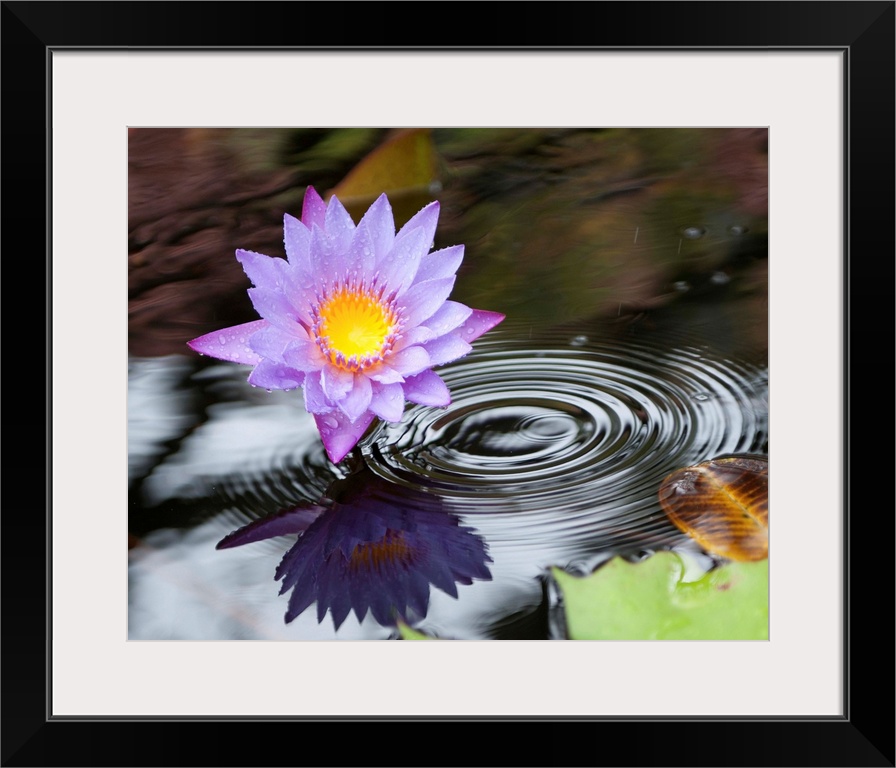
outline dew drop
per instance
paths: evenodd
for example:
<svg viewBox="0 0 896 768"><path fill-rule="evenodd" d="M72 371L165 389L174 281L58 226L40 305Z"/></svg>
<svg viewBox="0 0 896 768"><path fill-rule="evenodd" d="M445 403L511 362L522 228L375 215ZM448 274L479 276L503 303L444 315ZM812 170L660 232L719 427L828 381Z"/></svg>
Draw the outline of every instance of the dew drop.
<svg viewBox="0 0 896 768"><path fill-rule="evenodd" d="M222 336L220 337L219 338L219 342L223 347L227 342L227 340L225 339L226 338Z"/></svg>
<svg viewBox="0 0 896 768"><path fill-rule="evenodd" d="M724 285L730 282L730 277L726 273L721 271L717 271L711 276L710 280L713 284L718 285Z"/></svg>
<svg viewBox="0 0 896 768"><path fill-rule="evenodd" d="M327 427L336 429L338 426L338 420L334 417L326 417L324 420L324 423Z"/></svg>
<svg viewBox="0 0 896 768"><path fill-rule="evenodd" d="M691 227L687 227L682 230L681 233L685 238L690 239L698 239L702 237L706 232L706 230L700 227L692 226Z"/></svg>

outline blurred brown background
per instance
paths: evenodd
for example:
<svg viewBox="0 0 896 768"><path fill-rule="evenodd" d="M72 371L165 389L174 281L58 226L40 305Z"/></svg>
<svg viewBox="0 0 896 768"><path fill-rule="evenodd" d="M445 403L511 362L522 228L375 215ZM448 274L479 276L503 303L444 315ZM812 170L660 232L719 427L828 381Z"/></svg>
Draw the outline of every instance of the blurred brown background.
<svg viewBox="0 0 896 768"><path fill-rule="evenodd" d="M442 207L435 247L464 243L467 253L455 297L472 305L502 311L522 322L560 323L603 314L616 317L655 308L677 298L673 286L690 285L740 270L739 290L755 293L757 303L767 301L764 246L767 229L768 181L767 132L764 128L724 129L358 129L135 128L129 134L129 347L135 357L186 353L185 341L208 331L257 318L245 291L251 286L233 254L237 247L283 257L282 222L284 211L299 216L306 185L337 194L357 219L380 192L388 192L399 226L425 203L438 198Z"/></svg>

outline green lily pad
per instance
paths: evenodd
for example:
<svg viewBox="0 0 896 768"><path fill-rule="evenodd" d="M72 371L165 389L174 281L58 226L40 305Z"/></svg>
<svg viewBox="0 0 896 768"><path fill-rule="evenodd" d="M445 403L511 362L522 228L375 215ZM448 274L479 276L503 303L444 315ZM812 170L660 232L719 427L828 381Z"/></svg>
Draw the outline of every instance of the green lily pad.
<svg viewBox="0 0 896 768"><path fill-rule="evenodd" d="M572 575L558 568L552 568L552 575L560 591L569 639L590 640L768 640L768 560L730 563L708 572L695 581L681 581L685 571L682 559L673 552L662 552L636 564L616 557L585 578Z"/></svg>

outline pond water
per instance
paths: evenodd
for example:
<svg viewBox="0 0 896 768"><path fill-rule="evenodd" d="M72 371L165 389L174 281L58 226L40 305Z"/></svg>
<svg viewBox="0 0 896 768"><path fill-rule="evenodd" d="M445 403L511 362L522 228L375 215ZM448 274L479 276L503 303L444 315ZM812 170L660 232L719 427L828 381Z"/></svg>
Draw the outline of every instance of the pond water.
<svg viewBox="0 0 896 768"><path fill-rule="evenodd" d="M708 559L666 518L656 494L663 479L678 469L730 453L768 453L767 165L764 130L452 130L425 132L439 163L425 193L442 204L436 247L464 242L467 251L452 298L475 307L506 313L506 320L474 343L473 353L439 369L453 396L447 409L408 406L401 423L377 423L344 462L331 463L299 392L265 391L247 385L248 368L198 356L185 345L192 336L253 317L237 275L230 294L218 294L197 276L189 241L172 237L153 252L166 278L132 285L129 391L129 638L135 640L371 640L396 638L395 613L426 634L451 639L563 639L563 619L547 575L551 565L584 574L617 554L634 560L670 548ZM392 134L367 132L353 144L336 130L304 136L269 134L288 167L304 169L301 180L331 189ZM267 241L267 213L283 202L297 215L293 179L249 212L258 218L259 243L240 230L237 246L281 256ZM249 158L264 133L205 133L187 139ZM144 318L162 286L168 322L206 300L219 303L214 317L164 325ZM132 277L144 266L152 214L132 223ZM341 137L347 145L338 162L320 165L324 147ZM243 203L208 199L202 204L212 218ZM138 146L132 146L132 186L139 181ZM235 261L225 241L218 260Z"/></svg>

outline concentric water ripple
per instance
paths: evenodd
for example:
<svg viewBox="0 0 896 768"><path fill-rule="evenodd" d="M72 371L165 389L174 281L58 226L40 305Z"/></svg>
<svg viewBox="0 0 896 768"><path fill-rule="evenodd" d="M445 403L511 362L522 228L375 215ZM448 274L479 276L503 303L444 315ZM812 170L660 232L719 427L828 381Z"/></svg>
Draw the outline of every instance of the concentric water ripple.
<svg viewBox="0 0 896 768"><path fill-rule="evenodd" d="M697 346L664 347L638 342L591 341L580 336L551 343L482 343L474 354L441 371L454 399L449 409L411 409L400 424L385 425L365 447L366 460L378 474L408 488L425 488L480 524L496 516L513 515L514 537L529 527L532 537L611 538L669 528L656 499L661 480L673 470L729 452L767 452L767 369L720 358Z"/></svg>

